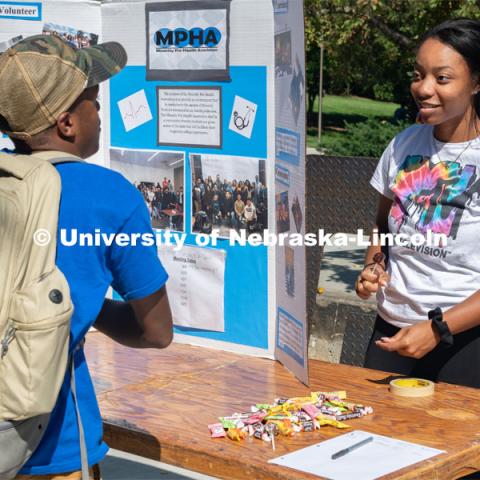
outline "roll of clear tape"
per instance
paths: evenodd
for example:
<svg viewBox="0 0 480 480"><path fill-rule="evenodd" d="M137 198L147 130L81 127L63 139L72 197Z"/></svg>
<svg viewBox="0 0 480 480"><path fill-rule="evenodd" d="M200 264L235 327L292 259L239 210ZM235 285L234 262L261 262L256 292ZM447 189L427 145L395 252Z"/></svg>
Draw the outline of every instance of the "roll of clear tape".
<svg viewBox="0 0 480 480"><path fill-rule="evenodd" d="M434 393L435 385L432 381L428 380L421 379L415 378L401 378L390 381L390 390L394 395L406 397L423 397L432 395Z"/></svg>

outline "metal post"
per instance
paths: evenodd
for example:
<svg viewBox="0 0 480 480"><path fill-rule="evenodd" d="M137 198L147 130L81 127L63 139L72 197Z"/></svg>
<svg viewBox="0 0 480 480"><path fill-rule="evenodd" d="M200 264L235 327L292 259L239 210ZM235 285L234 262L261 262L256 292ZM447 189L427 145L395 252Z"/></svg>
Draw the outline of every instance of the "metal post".
<svg viewBox="0 0 480 480"><path fill-rule="evenodd" d="M323 71L324 53L324 49L323 45L320 45L320 57L319 90L318 113L318 143L320 144L321 140L322 126L322 113L323 107L322 109L323 87Z"/></svg>

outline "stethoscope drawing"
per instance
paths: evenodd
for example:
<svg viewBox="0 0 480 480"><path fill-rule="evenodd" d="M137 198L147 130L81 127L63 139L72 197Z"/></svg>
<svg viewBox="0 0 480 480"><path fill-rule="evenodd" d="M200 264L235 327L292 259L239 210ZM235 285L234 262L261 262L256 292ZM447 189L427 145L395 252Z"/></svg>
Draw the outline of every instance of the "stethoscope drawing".
<svg viewBox="0 0 480 480"><path fill-rule="evenodd" d="M251 113L255 113L255 109L247 105L246 107L247 111L244 117L240 116L237 111L234 111L234 123L235 127L239 130L243 130L244 128L248 127L250 120Z"/></svg>

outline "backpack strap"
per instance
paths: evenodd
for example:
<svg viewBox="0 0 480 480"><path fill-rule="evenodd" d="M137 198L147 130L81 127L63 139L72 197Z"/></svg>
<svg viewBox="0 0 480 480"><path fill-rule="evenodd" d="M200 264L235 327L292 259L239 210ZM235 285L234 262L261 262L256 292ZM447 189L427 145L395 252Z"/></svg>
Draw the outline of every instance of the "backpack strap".
<svg viewBox="0 0 480 480"><path fill-rule="evenodd" d="M28 176L32 171L39 167L40 163L38 158L33 158L29 155L17 155L7 154L0 151L0 170L7 172L10 175L20 180L22 180Z"/></svg>
<svg viewBox="0 0 480 480"><path fill-rule="evenodd" d="M88 457L85 435L79 407L78 403L75 376L74 354L82 348L85 342L84 338L72 352L69 359L71 379L71 389L74 401L78 427L80 448L81 466L81 480L90 480ZM50 164L55 165L63 163L86 163L81 158L66 154L65 152L51 151L43 151L32 154L36 157L49 162Z"/></svg>
<svg viewBox="0 0 480 480"><path fill-rule="evenodd" d="M48 161L52 164L54 165L62 163L86 163L84 160L79 158L77 159L70 157L64 157L60 158L56 158L50 159Z"/></svg>
<svg viewBox="0 0 480 480"><path fill-rule="evenodd" d="M35 151L32 155L43 160L45 160L54 165L62 163L85 163L85 161L79 157L74 156L69 154L65 152L55 151Z"/></svg>
<svg viewBox="0 0 480 480"><path fill-rule="evenodd" d="M31 155L24 155L8 154L0 152L0 169L21 180L22 180L36 168L39 166L39 160L47 161L53 165L70 162L71 163L86 163L81 158L66 154L65 152L49 151L36 152Z"/></svg>
<svg viewBox="0 0 480 480"><path fill-rule="evenodd" d="M76 383L75 379L75 375L74 356L76 352L82 348L85 342L84 338L77 346L73 351L70 356L71 386L72 394L73 394L76 413L79 433L80 448L81 462L81 471L82 475L81 480L90 480L89 470L88 457L86 445L86 441L80 412L77 399Z"/></svg>

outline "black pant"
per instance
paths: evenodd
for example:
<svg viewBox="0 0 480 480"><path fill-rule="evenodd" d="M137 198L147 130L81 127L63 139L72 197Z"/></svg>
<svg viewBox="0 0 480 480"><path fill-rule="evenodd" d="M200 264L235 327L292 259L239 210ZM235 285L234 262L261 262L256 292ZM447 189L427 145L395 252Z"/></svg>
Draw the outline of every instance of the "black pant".
<svg viewBox="0 0 480 480"><path fill-rule="evenodd" d="M441 344L419 360L402 356L394 352L387 352L376 346L374 342L382 337L390 337L396 334L400 329L384 321L381 317L377 316L373 333L367 350L364 367L442 382L478 388L480 387L480 326L454 336L454 343L452 347L446 348Z"/></svg>

